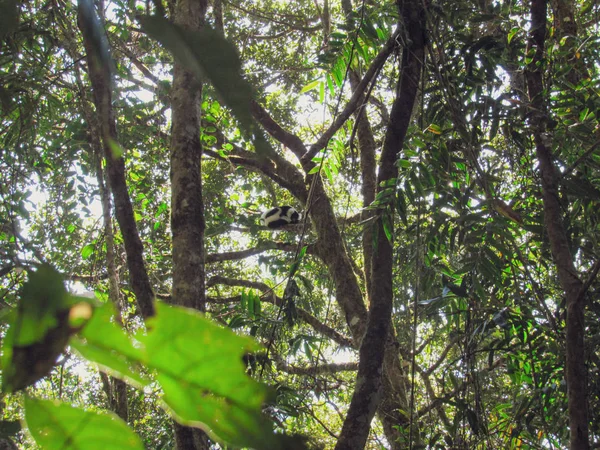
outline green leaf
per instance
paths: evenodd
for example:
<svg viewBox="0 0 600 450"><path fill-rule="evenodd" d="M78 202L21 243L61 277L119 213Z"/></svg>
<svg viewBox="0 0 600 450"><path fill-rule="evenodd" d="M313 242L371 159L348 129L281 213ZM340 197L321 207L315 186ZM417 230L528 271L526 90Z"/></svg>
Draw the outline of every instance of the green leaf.
<svg viewBox="0 0 600 450"><path fill-rule="evenodd" d="M138 338L146 347L146 355L149 367L155 370L159 382L164 390L164 401L182 423L201 427L212 437L235 446L245 446L257 448L267 448L275 445L276 440L269 422L262 417L261 408L267 394L266 388L246 375L242 357L247 352L257 350L258 346L253 340L236 335L229 330L218 326L196 311L170 306L157 302L157 315L148 321L148 334Z"/></svg>
<svg viewBox="0 0 600 450"><path fill-rule="evenodd" d="M323 167L323 169L327 178L331 184L334 184L334 182L332 174L328 164L324 164Z"/></svg>
<svg viewBox="0 0 600 450"><path fill-rule="evenodd" d="M114 320L114 308L108 303L95 310L91 319L82 331L71 339L70 344L83 357L89 361L97 364L112 375L139 386L144 386L148 383L136 368L143 360L143 354L139 348L133 344L131 339L126 333Z"/></svg>
<svg viewBox="0 0 600 450"><path fill-rule="evenodd" d="M321 80L318 79L311 82L310 82L306 85L300 90L300 94L316 89L319 85L323 83L322 80Z"/></svg>
<svg viewBox="0 0 600 450"><path fill-rule="evenodd" d="M398 213L400 218L405 226L408 226L407 211L407 206L405 197L403 192L400 188L396 192L396 209Z"/></svg>
<svg viewBox="0 0 600 450"><path fill-rule="evenodd" d="M43 264L34 272L30 274L28 280L23 287L19 304L17 323L18 330L15 337L15 345L25 345L40 341L49 330L57 325L58 321L56 315L57 311L68 309L69 305L67 293L61 276L51 265Z"/></svg>
<svg viewBox="0 0 600 450"><path fill-rule="evenodd" d="M252 295L248 295L247 293L246 297L247 305L247 311L250 317L253 318L255 317L255 297Z"/></svg>
<svg viewBox="0 0 600 450"><path fill-rule="evenodd" d="M256 295L253 291L252 294L254 301L254 307L253 312L254 316L260 316L261 312L261 301L260 296Z"/></svg>
<svg viewBox="0 0 600 450"><path fill-rule="evenodd" d="M81 253L83 259L87 260L93 253L95 249L95 245L93 244L87 244L82 248Z"/></svg>
<svg viewBox="0 0 600 450"><path fill-rule="evenodd" d="M69 405L55 401L34 399L29 397L25 397L25 418L29 431L40 447L49 450L112 450L143 450L144 447L140 439L122 420L112 413L98 413L75 408Z"/></svg>
<svg viewBox="0 0 600 450"><path fill-rule="evenodd" d="M414 136L411 140L411 144L419 148L424 148L426 147L426 143L419 137L418 136Z"/></svg>
<svg viewBox="0 0 600 450"><path fill-rule="evenodd" d="M296 259L290 268L290 270L288 276L291 278L295 277L294 276L297 272L301 264L306 253L307 248L308 247L304 246L299 253L298 257Z"/></svg>
<svg viewBox="0 0 600 450"><path fill-rule="evenodd" d="M152 37L157 40L169 50L179 62L194 72L198 79L208 79L211 83L219 96L232 111L239 121L242 128L253 142L258 153L265 155L274 154L273 150L252 117L251 104L253 97L252 89L249 83L242 77L240 60L235 47L218 32L205 25L201 30L189 31L161 17L142 15L139 19L144 30Z"/></svg>
<svg viewBox="0 0 600 450"><path fill-rule="evenodd" d="M327 84L329 91L331 97L333 98L335 93L335 88L333 80L329 73L328 75L327 73L326 78ZM323 103L323 100L321 100L321 103Z"/></svg>
<svg viewBox="0 0 600 450"><path fill-rule="evenodd" d="M428 131L437 135L439 135L443 132L442 131L440 126L435 124L430 124L426 131Z"/></svg>
<svg viewBox="0 0 600 450"><path fill-rule="evenodd" d="M381 218L382 222L382 225L386 236L389 242L392 242L393 236L393 227L390 219L390 215L386 213L384 213Z"/></svg>
<svg viewBox="0 0 600 450"><path fill-rule="evenodd" d="M508 33L507 39L509 44L510 44L513 39L520 29L519 27L513 27Z"/></svg>
<svg viewBox="0 0 600 450"><path fill-rule="evenodd" d="M120 144L116 141L108 137L107 141L111 151L111 155L113 159L118 159L123 157L124 153L123 149Z"/></svg>

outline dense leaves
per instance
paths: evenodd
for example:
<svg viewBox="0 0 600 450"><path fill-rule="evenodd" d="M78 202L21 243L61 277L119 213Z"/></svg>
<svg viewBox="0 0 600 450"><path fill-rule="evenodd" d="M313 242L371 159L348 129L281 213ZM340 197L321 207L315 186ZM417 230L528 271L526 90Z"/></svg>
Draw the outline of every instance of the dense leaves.
<svg viewBox="0 0 600 450"><path fill-rule="evenodd" d="M192 67L205 83L201 106L202 177L206 226L207 316L157 303L157 316L143 324L128 275L123 237L114 222L103 227L101 195L106 167L99 152L101 135L73 3L0 2L0 319L2 323L2 382L5 393L27 387L28 397L4 394L3 420L11 425L3 435L26 447L34 444L13 424L24 416L32 438L50 449L63 444L43 441L48 423L59 422L69 443L92 442L95 429L141 446L125 425L133 429L148 449L174 446L170 417L207 430L214 439L238 446L278 446L280 433L303 433L314 448L335 446L355 386L360 338L352 334L366 323L369 253L379 238L393 243L392 337L385 344L397 352L384 371L389 383L366 445L370 448L567 448L569 441L565 348L566 303L546 225L534 131L543 121L545 142L557 171L559 211L577 277L585 285L585 344L590 440L596 446L600 438L600 340L598 292L600 169L598 73L598 5L588 0L550 4L543 58L533 65L542 72L543 119L529 97L523 73L535 59L527 45L530 29L530 2L440 2L427 4L424 66L405 142L396 161L398 175L378 188L369 184L367 133L372 139L372 161L379 161L399 76L400 51L392 53L369 81L351 111L346 111L353 91L392 36L400 14L394 2L214 2L208 10L207 28L197 33L172 25L172 4L166 1L163 13L150 4L107 2L98 25L114 63L114 117L118 130L117 147L126 164L126 180L153 290L159 300L169 302L173 278L170 219L171 69L175 59ZM307 224L271 231L258 226L262 210L289 203L308 215ZM114 409L120 394L109 375L124 380L128 416L123 423L99 410ZM326 132L333 135L311 158L301 158ZM82 302L94 310L89 321L73 309ZM70 293L94 292L99 302L85 301ZM116 274L108 270L109 245L114 252ZM360 307L349 308L354 291L362 296ZM253 336L267 350L254 354L258 347L243 335ZM342 111L349 119L330 130ZM368 234L381 219L382 234ZM66 289L51 268L48 262L66 279ZM375 200L363 204L369 188ZM333 247L332 234L343 243Z"/></svg>

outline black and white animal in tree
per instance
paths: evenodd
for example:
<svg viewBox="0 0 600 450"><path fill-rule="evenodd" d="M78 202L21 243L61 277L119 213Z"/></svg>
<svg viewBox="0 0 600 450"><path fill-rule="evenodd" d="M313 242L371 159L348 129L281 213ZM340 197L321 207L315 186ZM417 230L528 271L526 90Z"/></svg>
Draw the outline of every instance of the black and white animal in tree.
<svg viewBox="0 0 600 450"><path fill-rule="evenodd" d="M290 206L279 206L281 207L276 207L264 212L261 217L261 221L262 225L272 228L279 228L289 224L298 224L301 218L301 214L294 208Z"/></svg>

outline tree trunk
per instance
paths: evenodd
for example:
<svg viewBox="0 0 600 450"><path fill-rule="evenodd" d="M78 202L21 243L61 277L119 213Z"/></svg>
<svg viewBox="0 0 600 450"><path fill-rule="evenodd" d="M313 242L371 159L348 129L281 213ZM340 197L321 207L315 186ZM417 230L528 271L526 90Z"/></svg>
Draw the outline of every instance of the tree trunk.
<svg viewBox="0 0 600 450"><path fill-rule="evenodd" d="M558 187L558 174L553 162L546 126L548 119L545 113L544 91L542 72L544 65L544 50L546 31L546 19L547 7L546 0L533 0L531 4L531 33L528 44L528 54L534 53L533 59L526 69L526 78L532 114L531 122L541 178L544 209L544 220L550 242L553 259L557 269L558 277L566 298L566 374L571 450L589 450L589 440L587 400L587 375L584 350L584 299L583 284L579 278L573 263L573 257L569 248L567 235L562 220L562 209L564 205L559 198Z"/></svg>
<svg viewBox="0 0 600 450"><path fill-rule="evenodd" d="M179 63L175 61L172 95L172 114L171 167L170 171L171 185L171 215L173 267L173 277L172 298L174 303L180 305L204 311L205 307L204 215L202 194L201 167L202 147L200 141L200 109L202 93L202 84L192 72ZM207 1L179 0L176 6L175 22L188 30L198 30L204 23L207 6Z"/></svg>
<svg viewBox="0 0 600 450"><path fill-rule="evenodd" d="M172 114L172 129L170 161L171 197L171 215L173 271L172 300L175 304L203 311L206 307L205 288L205 267L204 234L205 228L201 170L202 147L200 139L202 84L191 71L176 61L174 67L173 87L171 100ZM207 0L177 0L174 22L190 31L198 30L204 25L207 6ZM177 448L182 450L209 449L210 445L207 436L202 430L175 423L174 430Z"/></svg>
<svg viewBox="0 0 600 450"><path fill-rule="evenodd" d="M373 253L371 279L370 306L366 332L362 340L359 353L359 367L355 389L336 449L363 449L366 443L372 419L380 403L383 381L382 375L386 347L391 344L391 334L390 328L393 299L393 208L389 205L384 205L376 222L375 235L376 244ZM398 173L396 159L403 145L412 114L421 73L424 54L424 44L425 18L423 8L418 0L397 1L401 15L405 32L403 55L400 70L401 75L398 85L398 94L391 111L391 118L386 134L379 165L378 190L386 188L385 182L394 182Z"/></svg>
<svg viewBox="0 0 600 450"><path fill-rule="evenodd" d="M91 159L95 162L96 174L102 208L102 213L104 232L106 239L106 257L109 288L109 297L115 308L117 321L122 325L122 309L114 239L113 226L111 215L110 191L107 187L108 181L102 168L102 157L103 151L99 120L92 110L91 103L88 99L88 92L81 79L80 65L76 64L74 73L81 100L81 113L87 123L89 134L89 142L91 150ZM100 373L110 410L116 413L123 421L128 422L129 418L127 386L125 382L117 378L111 377L104 373ZM74 61L78 60L74 35L68 29L62 29L66 36L65 47Z"/></svg>

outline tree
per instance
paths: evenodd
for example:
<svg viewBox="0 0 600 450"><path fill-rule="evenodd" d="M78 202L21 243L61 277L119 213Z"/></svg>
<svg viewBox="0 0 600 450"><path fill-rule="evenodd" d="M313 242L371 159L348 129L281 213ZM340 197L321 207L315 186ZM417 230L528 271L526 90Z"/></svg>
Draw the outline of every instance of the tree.
<svg viewBox="0 0 600 450"><path fill-rule="evenodd" d="M176 424L174 436L157 404L159 391L181 425L204 423L211 440L264 447L256 432L271 436L271 421L278 433L268 445L356 448L512 448L588 448L598 442L599 392L593 373L600 369L597 338L597 160L597 51L595 4L554 2L548 15L544 3L422 3L407 0L384 4L325 2L155 2L139 9L114 3L83 7L79 21L72 5L5 4L0 16L15 18L3 28L1 52L2 155L0 273L9 330L4 346L12 356L2 375L11 387L26 385L51 372L29 391L85 406L100 404L117 412L153 449L176 441L180 448L207 448L206 436ZM257 226L261 210L290 203L304 212L304 223L273 231ZM72 288L92 290L115 305L124 330L112 323L108 309L63 292L52 269L54 265ZM45 409L57 420L79 412L33 400L24 406L34 438ZM115 380L88 367L90 398L78 397L75 379L81 356L110 370ZM262 343L262 352L248 353L254 346L222 333L179 305L204 312L208 318ZM21 357L42 350L47 355L31 377L21 378ZM18 397L7 396L9 421L23 414ZM74 324L66 317L88 304L93 315ZM99 352L101 329L120 343ZM120 426L101 416L84 416L98 427ZM49 307L39 300L44 285L55 286ZM206 415L209 406L227 418L228 428ZM51 371L52 363L69 341L68 358ZM282 433L310 436L308 440L279 441ZM225 358L221 376L210 349ZM270 398L252 377L274 388ZM146 386L144 395L122 383ZM25 298L40 309L23 308ZM114 212L105 192L113 192ZM268 420L257 413L262 404Z"/></svg>

